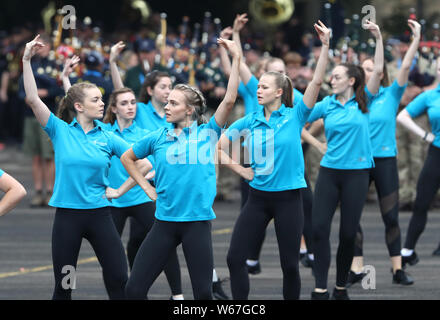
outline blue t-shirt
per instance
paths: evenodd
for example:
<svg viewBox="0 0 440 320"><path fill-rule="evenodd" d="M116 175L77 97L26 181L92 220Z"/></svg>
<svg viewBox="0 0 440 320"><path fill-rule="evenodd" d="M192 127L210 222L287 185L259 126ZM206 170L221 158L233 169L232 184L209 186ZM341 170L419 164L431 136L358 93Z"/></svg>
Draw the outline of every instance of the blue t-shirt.
<svg viewBox="0 0 440 320"><path fill-rule="evenodd" d="M397 155L396 134L396 116L401 98L407 85L399 86L399 85L396 79L389 87L380 87L379 91L371 102L370 109L369 122L371 143L374 157L394 157Z"/></svg>
<svg viewBox="0 0 440 320"><path fill-rule="evenodd" d="M163 127L167 127L171 128L172 124L167 122L165 116L161 117L156 111L150 100L147 104L138 102L137 104L137 108L135 120L137 124L140 128L149 130L150 131L154 131L158 129Z"/></svg>
<svg viewBox="0 0 440 320"><path fill-rule="evenodd" d="M110 123L104 125L106 130L113 132L117 136L121 138L128 143L129 147L133 145L147 135L150 131L140 128L134 120L131 126L124 129L121 133L117 120L116 120L112 126ZM122 207L129 207L152 201L145 193L139 185L136 185L122 196L116 199L112 199L112 206L121 208ZM115 189L119 188L130 176L125 169L120 160L116 155L111 158L111 165L108 178L110 183L109 186Z"/></svg>
<svg viewBox="0 0 440 320"><path fill-rule="evenodd" d="M157 197L155 217L160 220L180 222L210 220L215 218L215 214L212 208L216 193L216 176L214 158L216 151L216 146L222 130L217 124L213 116L207 124L199 125L194 121L191 127L186 128L177 136L172 128L163 127L149 134L133 146L133 152L139 160L153 154L156 169L155 180Z"/></svg>
<svg viewBox="0 0 440 320"><path fill-rule="evenodd" d="M425 113L427 113L431 127L432 133L436 136L432 144L440 149L440 84L437 88L430 90L424 92L417 96L406 108L407 111L413 119Z"/></svg>
<svg viewBox="0 0 440 320"><path fill-rule="evenodd" d="M112 204L105 198L105 190L109 183L108 178L112 155L120 156L130 147L125 141L102 128L99 121L94 121L95 127L86 134L75 118L69 125L51 113L47 124L44 129L52 140L55 156L55 183L52 197L48 205L55 207L77 209L90 209L106 207Z"/></svg>
<svg viewBox="0 0 440 320"><path fill-rule="evenodd" d="M369 112L363 113L359 108L354 96L343 105L336 99L336 95L332 95L326 97L315 105L311 114L308 120L311 123L323 117L324 122L324 127L327 144L327 151L321 161L321 166L336 169L365 169L374 167L374 163L369 130ZM366 89L370 102L373 97Z"/></svg>
<svg viewBox="0 0 440 320"><path fill-rule="evenodd" d="M248 149L250 162L255 174L253 180L249 182L250 186L256 189L264 191L283 191L307 187L304 177L304 161L301 143L301 132L303 127L307 120L311 111L301 99L294 108L287 108L284 104L277 110L272 112L270 119L266 121L263 109L254 112L238 120L231 125L225 134L232 142L243 136Z"/></svg>

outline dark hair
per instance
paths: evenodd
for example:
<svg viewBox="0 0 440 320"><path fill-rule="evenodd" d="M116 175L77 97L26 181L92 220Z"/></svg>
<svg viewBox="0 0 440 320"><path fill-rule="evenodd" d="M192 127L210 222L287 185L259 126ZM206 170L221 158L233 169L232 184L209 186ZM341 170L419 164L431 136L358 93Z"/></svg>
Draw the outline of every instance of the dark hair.
<svg viewBox="0 0 440 320"><path fill-rule="evenodd" d="M94 84L86 82L80 82L82 83L77 83L71 86L67 92L67 94L61 99L59 104L57 113L57 117L63 120L68 123L72 122L72 121L77 114L77 112L74 107L74 104L78 102L83 103L86 96L84 89L90 89L94 88L98 89L98 87Z"/></svg>
<svg viewBox="0 0 440 320"><path fill-rule="evenodd" d="M206 118L205 118L204 114L207 110L206 101L202 93L198 89L193 87L186 84L177 84L173 90L177 90L182 91L184 95L186 100L186 104L194 108L193 116L193 120L196 120L198 125L200 125L207 122Z"/></svg>
<svg viewBox="0 0 440 320"><path fill-rule="evenodd" d="M273 71L268 71L270 72L266 72L262 75L269 75L274 77L277 88L281 88L283 91L283 93L281 97L281 102L287 107L293 107L293 85L291 79L285 74Z"/></svg>
<svg viewBox="0 0 440 320"><path fill-rule="evenodd" d="M170 75L166 72L158 71L156 70L151 72L146 76L139 93L138 101L143 103L147 103L150 101L151 97L148 93L147 87L148 88L149 86L152 90L157 84L161 78L166 77L170 78Z"/></svg>
<svg viewBox="0 0 440 320"><path fill-rule="evenodd" d="M367 104L367 97L365 91L365 73L362 67L353 64L347 63L339 64L347 69L346 73L347 73L348 78L354 78L355 80L354 85L353 83L353 88L355 92L355 99L358 104L359 109L364 113L368 113Z"/></svg>
<svg viewBox="0 0 440 320"><path fill-rule="evenodd" d="M114 123L116 119L116 114L113 112L112 107L116 107L117 101L117 97L121 94L128 93L132 93L134 97L135 95L132 89L125 87L112 91L112 93L109 98L108 106L104 117L103 120L104 123L109 123L114 124Z"/></svg>
<svg viewBox="0 0 440 320"><path fill-rule="evenodd" d="M386 63L384 63L383 66L383 78L381 80L381 86L386 87L388 87L390 83ZM372 57L368 57L370 58L365 59L364 63L367 60L371 60L373 63L374 65L374 59Z"/></svg>

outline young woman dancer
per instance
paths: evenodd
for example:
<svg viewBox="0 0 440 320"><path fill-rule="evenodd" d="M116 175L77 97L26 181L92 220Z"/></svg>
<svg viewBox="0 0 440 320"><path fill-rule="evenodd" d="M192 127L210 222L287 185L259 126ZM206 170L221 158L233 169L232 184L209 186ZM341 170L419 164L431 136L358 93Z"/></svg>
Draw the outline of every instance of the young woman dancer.
<svg viewBox="0 0 440 320"><path fill-rule="evenodd" d="M221 138L219 144L219 156L222 163L244 178L249 181L249 197L235 224L227 257L230 274L232 295L234 299L247 299L249 292L249 279L246 261L255 243L264 232L269 222L273 218L278 241L283 275L283 295L285 299L299 299L300 290L299 261L300 242L303 229L303 208L300 189L306 187L304 176L304 163L301 145L301 132L314 105L318 96L328 59L330 32L320 21L314 27L321 40L323 47L314 76L306 90L303 99L293 106L292 82L286 75L278 72L265 72L259 80L257 95L259 104L264 107L233 123ZM246 168L231 159L227 154L230 143L238 140L243 134L250 152L251 168ZM264 165L258 157L264 153L268 155Z"/></svg>
<svg viewBox="0 0 440 320"><path fill-rule="evenodd" d="M414 280L402 270L401 249L401 234L398 220L399 206L398 199L399 183L397 166L396 127L396 116L401 98L406 87L411 65L418 48L421 36L420 32L421 28L420 24L413 20L408 20L408 24L412 31L413 40L403 60L395 81L389 87L387 71L385 67L381 79L381 86L378 93L370 104L370 135L375 165L370 172L370 183L374 181L378 196L382 218L385 225L385 238L392 265L393 283L405 285L412 285ZM360 224L357 233L357 238L352 266L347 281L347 286L360 281L366 273L362 273L363 263L363 236ZM367 59L362 64L366 77L366 82L368 82L374 67L373 59Z"/></svg>
<svg viewBox="0 0 440 320"><path fill-rule="evenodd" d="M52 140L54 147L56 172L54 192L49 204L57 208L52 232L52 253L55 281L53 299L71 299L72 287L63 285L62 280L65 276L63 272L64 266L76 266L82 239L87 239L92 246L102 267L104 282L110 299L125 299L124 289L127 278L127 265L124 250L119 236L113 223L109 207L109 202L105 197L105 190L108 183L108 172L113 154L119 156L130 147L127 143L113 134L104 130L96 120L102 118L104 111L101 92L95 85L88 83L79 83L71 87L60 103L58 110L58 117L54 115L38 96L37 89L30 62L32 57L43 45L38 36L32 41L27 43L23 57L23 71L25 91L36 118Z"/></svg>
<svg viewBox="0 0 440 320"><path fill-rule="evenodd" d="M27 193L24 187L15 179L11 176L0 169L0 190L6 194L1 198L0 203L0 215L1 217L9 212L25 197Z"/></svg>
<svg viewBox="0 0 440 320"><path fill-rule="evenodd" d="M435 197L440 186L440 88L440 84L437 88L423 92L418 96L403 110L399 114L397 118L398 122L430 144L427 156L423 167L418 179L416 197L412 216L409 224L404 248L401 250L403 267L407 264L413 265L420 261L415 251L416 244L426 225L428 212L431 204ZM418 126L412 119L426 113L431 126L432 132L429 132ZM437 81L440 81L440 57L437 60Z"/></svg>
<svg viewBox="0 0 440 320"><path fill-rule="evenodd" d="M233 57L232 71L225 96L214 115L208 123L204 123L205 100L200 91L187 85L177 85L171 92L168 98L168 103L165 107L167 121L172 124L173 128L165 127L153 132L137 143L125 153L121 160L128 172L145 191L150 187L134 164L135 160L144 158L149 155L153 155L156 171L155 182L157 193L153 197L157 202L155 223L142 244L134 263L131 275L126 287L127 298L143 299L165 264L170 253L181 243L187 263L193 289L194 299L212 299L212 278L213 262L210 220L215 218L212 206L215 196L216 182L215 167L213 161L217 139L234 105L237 93L240 57L236 46L232 41L219 39L219 44L227 47Z"/></svg>
<svg viewBox="0 0 440 320"><path fill-rule="evenodd" d="M337 278L336 285L333 295L333 299L349 299L345 286L353 257L356 232L368 190L369 178L369 171L374 165L373 156L369 134L369 115L367 94L370 99L378 92L384 61L383 46L381 34L378 26L368 20L364 27L370 30L376 39L376 48L373 71L365 89L365 75L362 68L349 64L338 65L333 69L331 83L334 94L325 98L315 106L308 120L310 122L323 118L328 149L322 160L316 184L312 212L313 245L314 261L315 288L311 295L312 299L328 299L327 282L331 254L330 245L330 234L331 224L337 205L341 202L341 221L339 233L339 244L336 261L337 269Z"/></svg>

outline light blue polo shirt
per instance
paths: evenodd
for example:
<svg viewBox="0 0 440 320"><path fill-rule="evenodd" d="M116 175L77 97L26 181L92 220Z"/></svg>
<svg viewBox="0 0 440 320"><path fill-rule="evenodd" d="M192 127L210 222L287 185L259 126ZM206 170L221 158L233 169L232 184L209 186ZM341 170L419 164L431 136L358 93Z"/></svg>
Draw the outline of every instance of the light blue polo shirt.
<svg viewBox="0 0 440 320"><path fill-rule="evenodd" d="M351 170L352 169L365 169L374 167L374 163L369 130L369 112L363 113L359 108L354 96L343 105L336 99L336 95L332 95L326 97L315 105L311 114L308 120L311 123L323 117L324 122L324 127L327 144L327 151L322 159L320 165L327 168ZM373 97L366 89L370 102Z"/></svg>
<svg viewBox="0 0 440 320"><path fill-rule="evenodd" d="M158 129L163 127L167 127L171 128L173 126L166 121L166 117L161 117L156 111L150 100L147 104L139 102L137 104L137 108L135 120L140 128L149 130L150 131L154 131Z"/></svg>
<svg viewBox="0 0 440 320"><path fill-rule="evenodd" d="M4 172L1 168L0 171L0 178L4 173Z"/></svg>
<svg viewBox="0 0 440 320"><path fill-rule="evenodd" d="M250 164L254 171L255 175L253 180L249 182L250 186L256 189L264 191L283 191L307 187L304 177L304 161L301 143L301 131L306 122L311 111L304 103L301 99L294 108L289 108L282 104L279 110L273 111L268 121L266 121L263 109L252 113L234 122L228 129L225 134L232 142L244 136L246 146L248 147Z"/></svg>
<svg viewBox="0 0 440 320"><path fill-rule="evenodd" d="M440 149L440 85L434 89L426 91L417 96L406 108L407 111L413 119L425 113L427 113L428 117L431 127L432 133L436 136L432 144Z"/></svg>
<svg viewBox="0 0 440 320"><path fill-rule="evenodd" d="M248 112L252 112L257 111L261 108L263 108L264 107L258 104L257 93L259 80L253 75L245 86L245 87L248 91L251 97L253 97L254 105L254 107ZM294 106L302 101L303 95L302 93L295 88L293 90L293 94L294 98L293 103Z"/></svg>
<svg viewBox="0 0 440 320"><path fill-rule="evenodd" d="M131 126L124 129L121 133L117 120L116 120L113 125L107 124L106 129L112 132L117 136L123 139L130 147L147 135L150 131L140 128L134 119ZM112 200L112 206L121 208L122 207L129 207L152 201L145 193L139 185L136 185L121 197ZM117 156L113 156L111 159L111 165L108 178L110 183L109 186L115 189L119 188L130 176Z"/></svg>
<svg viewBox="0 0 440 320"><path fill-rule="evenodd" d="M134 153L139 160L153 154L156 172L155 178L157 197L155 216L158 220L180 222L210 220L215 218L215 214L212 208L216 193L216 175L214 161L216 146L222 130L217 124L213 116L207 124L199 125L194 121L191 127L184 128L178 137L173 129L164 127L149 134L133 146Z"/></svg>
<svg viewBox="0 0 440 320"><path fill-rule="evenodd" d="M51 113L47 125L43 128L52 140L55 156L55 181L53 193L49 205L55 207L77 209L92 209L110 206L111 204L105 197L105 190L109 183L108 178L112 155L120 156L130 147L125 141L102 128L99 121L95 121L95 128L85 134L82 128L75 118L69 125Z"/></svg>
<svg viewBox="0 0 440 320"><path fill-rule="evenodd" d="M374 157L394 157L397 155L396 134L396 116L401 98L407 85L399 86L399 85L396 79L390 86L386 87L381 86L371 103L370 108L369 122L371 143Z"/></svg>

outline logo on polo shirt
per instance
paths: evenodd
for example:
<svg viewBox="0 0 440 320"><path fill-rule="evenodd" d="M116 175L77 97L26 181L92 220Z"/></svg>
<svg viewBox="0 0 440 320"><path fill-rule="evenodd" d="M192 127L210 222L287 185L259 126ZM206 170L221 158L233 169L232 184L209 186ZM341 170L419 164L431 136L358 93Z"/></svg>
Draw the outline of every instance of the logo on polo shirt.
<svg viewBox="0 0 440 320"><path fill-rule="evenodd" d="M92 140L91 143L92 143L99 146L107 146L107 142L102 142L98 140Z"/></svg>

